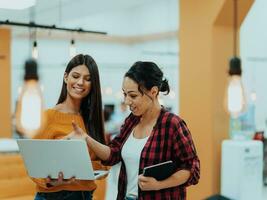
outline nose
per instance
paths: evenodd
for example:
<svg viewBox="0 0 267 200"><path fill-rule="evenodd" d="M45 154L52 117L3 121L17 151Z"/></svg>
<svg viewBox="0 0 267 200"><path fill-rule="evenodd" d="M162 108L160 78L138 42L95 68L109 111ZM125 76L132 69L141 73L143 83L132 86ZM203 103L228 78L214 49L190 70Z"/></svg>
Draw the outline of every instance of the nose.
<svg viewBox="0 0 267 200"><path fill-rule="evenodd" d="M79 78L77 82L77 84L82 85L83 85L83 80L84 82L83 78Z"/></svg>
<svg viewBox="0 0 267 200"><path fill-rule="evenodd" d="M127 99L127 95L124 99L125 104L129 106L133 103L132 102L128 97Z"/></svg>

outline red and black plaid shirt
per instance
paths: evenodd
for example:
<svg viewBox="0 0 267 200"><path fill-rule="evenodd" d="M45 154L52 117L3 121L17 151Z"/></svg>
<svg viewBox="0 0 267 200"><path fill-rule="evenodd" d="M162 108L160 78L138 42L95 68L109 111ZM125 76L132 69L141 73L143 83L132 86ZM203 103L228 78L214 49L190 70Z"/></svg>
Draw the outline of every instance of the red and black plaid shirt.
<svg viewBox="0 0 267 200"><path fill-rule="evenodd" d="M166 111L167 110L162 109L160 115L154 128L153 129L151 134L141 153L139 169L139 175L143 172L144 167L171 160L175 163L176 171L183 169L190 170L191 174L189 179L185 184L178 186L164 189L157 191L144 191L138 190L138 199L143 200L186 200L186 186L197 184L200 176L200 163L189 131L184 121L176 115ZM127 178L125 165L122 159L121 154L122 147L135 126L139 123L140 118L131 114L125 121L121 128L120 134L111 141L109 145L111 149L111 154L108 160L102 162L106 165L113 165L121 161L122 163L119 178L117 200L122 200L125 198L127 185Z"/></svg>

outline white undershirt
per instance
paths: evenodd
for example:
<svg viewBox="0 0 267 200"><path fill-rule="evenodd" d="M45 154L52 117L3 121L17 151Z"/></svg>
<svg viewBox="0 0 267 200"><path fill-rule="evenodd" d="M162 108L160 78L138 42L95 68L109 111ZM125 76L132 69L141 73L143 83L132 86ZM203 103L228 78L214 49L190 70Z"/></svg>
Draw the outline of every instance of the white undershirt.
<svg viewBox="0 0 267 200"><path fill-rule="evenodd" d="M129 195L133 195L138 196L138 181L139 163L141 155L141 153L147 141L148 137L148 136L144 138L140 139L134 138L133 133L133 131L128 138L123 146L121 154L122 154L122 158L124 162L126 167L127 181L127 187L126 196Z"/></svg>

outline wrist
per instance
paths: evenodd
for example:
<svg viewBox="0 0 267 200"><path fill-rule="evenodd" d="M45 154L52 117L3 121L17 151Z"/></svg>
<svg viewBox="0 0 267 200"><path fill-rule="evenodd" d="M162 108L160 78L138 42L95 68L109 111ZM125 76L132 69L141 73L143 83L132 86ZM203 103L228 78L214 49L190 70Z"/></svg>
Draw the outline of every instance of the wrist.
<svg viewBox="0 0 267 200"><path fill-rule="evenodd" d="M87 134L84 138L84 139L87 144L88 146L89 144L89 139L90 139L88 135Z"/></svg>
<svg viewBox="0 0 267 200"><path fill-rule="evenodd" d="M163 182L162 181L158 181L157 188L157 190L160 190L164 188L163 186Z"/></svg>

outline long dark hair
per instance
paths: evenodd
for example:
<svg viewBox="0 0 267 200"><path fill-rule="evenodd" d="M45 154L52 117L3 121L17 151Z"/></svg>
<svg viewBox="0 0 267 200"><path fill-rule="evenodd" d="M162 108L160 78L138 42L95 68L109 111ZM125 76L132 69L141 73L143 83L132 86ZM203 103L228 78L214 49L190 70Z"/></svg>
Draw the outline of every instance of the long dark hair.
<svg viewBox="0 0 267 200"><path fill-rule="evenodd" d="M90 74L91 84L91 90L87 96L82 99L80 110L85 126L91 137L92 137L99 142L103 144L105 143L104 132L104 127L103 123L104 121L103 117L102 106L101 89L99 76L98 67L95 61L91 56L87 55L79 54L72 58L65 69L65 73L69 74L72 69L80 65L85 65L88 69ZM59 104L65 101L67 97L67 87L63 77L63 82L61 92L57 104Z"/></svg>
<svg viewBox="0 0 267 200"><path fill-rule="evenodd" d="M140 94L145 94L144 89L149 90L154 86L158 86L159 92L167 92L164 94L168 94L170 92L170 88L167 79L163 78L163 73L159 67L153 62L148 62L136 61L126 73L124 77L128 77L134 81L138 84L138 90L142 93Z"/></svg>

